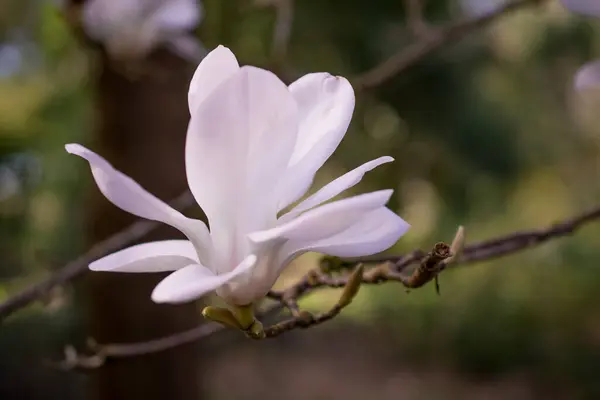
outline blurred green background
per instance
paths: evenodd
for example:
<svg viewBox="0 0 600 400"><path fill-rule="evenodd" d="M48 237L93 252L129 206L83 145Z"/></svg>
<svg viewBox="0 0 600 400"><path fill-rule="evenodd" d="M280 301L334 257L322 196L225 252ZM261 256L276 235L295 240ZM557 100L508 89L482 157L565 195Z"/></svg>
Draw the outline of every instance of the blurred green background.
<svg viewBox="0 0 600 400"><path fill-rule="evenodd" d="M376 88L358 94L354 120L342 144L319 174L315 187L381 154L393 156L397 161L371 172L354 192L393 187L391 207L413 226L390 252L400 253L450 239L458 224L465 224L470 242L522 229L542 227L593 207L600 202L600 94L573 92L570 81L579 66L600 54L600 22L571 15L553 0L543 7L522 10L437 52ZM430 286L408 293L395 283L362 289L356 301L335 321L307 331L298 331L261 344L234 334L203 341L197 375L202 399L600 399L600 226L590 225L574 235L510 257L448 271L441 276L441 297ZM90 143L94 128L95 58L91 49L78 39L53 4L39 0L2 0L0 12L0 301L50 274L86 249L87 192L95 189L87 167L66 154L62 145L68 142ZM296 73L326 71L351 78L367 70L415 39L407 28L404 3L399 0L296 0L286 66ZM89 374L55 371L43 361L59 358L64 345L84 343L90 318L77 293L86 290L75 283L11 317L0 326L0 399L86 399ZM264 1L204 0L205 17L196 33L209 50L220 43L232 48L243 64L269 65L275 10ZM471 15L483 1L429 0L426 9L427 20L436 25ZM336 299L332 290L307 297L302 304L312 310L323 310ZM283 285L314 264L315 255L298 260L283 278ZM120 301L127 301L127 293L119 293Z"/></svg>

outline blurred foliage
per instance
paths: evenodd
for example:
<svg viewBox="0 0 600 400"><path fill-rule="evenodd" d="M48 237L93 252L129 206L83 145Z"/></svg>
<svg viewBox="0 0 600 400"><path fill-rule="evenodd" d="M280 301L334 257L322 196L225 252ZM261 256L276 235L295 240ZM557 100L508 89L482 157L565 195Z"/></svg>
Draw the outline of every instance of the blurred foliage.
<svg viewBox="0 0 600 400"><path fill-rule="evenodd" d="M388 153L397 161L370 173L354 192L390 187L396 190L390 206L412 224L412 229L391 251L400 252L450 239L458 223L466 226L469 241L511 231L546 225L596 205L600 198L600 148L599 94L574 94L569 83L578 66L600 53L600 23L574 17L554 3L542 10L525 10L438 52L375 90L360 94L351 129L335 154L318 176L317 185L368 160ZM513 257L443 273L440 298L430 286L408 294L393 284L363 289L344 317L367 329L388 330L392 358L417 365L444 365L459 372L486 378L525 370L529 378L567 389L577 398L599 398L600 386L596 371L600 370L600 276L598 269L600 227L591 226L574 236ZM85 217L84 187L91 183L87 171L75 170L63 150L64 143L89 137L93 77L87 55L53 6L40 0L10 0L0 3L0 249L2 253L0 299L47 274L82 251L81 227ZM405 25L402 0L357 1L297 0L287 65L295 72L325 71L350 77L357 76L414 40ZM0 375L35 380L40 387L61 386L61 398L75 398L68 379L26 372L25 365L57 353L63 343L81 341L79 314L67 291L41 306L24 312L0 327ZM250 0L204 0L206 18L197 32L208 49L220 43L230 46L244 64L268 65L275 12ZM441 23L465 14L454 1L429 1L426 15L432 23ZM305 299L307 306L322 310L330 300L328 292ZM314 257L308 256L295 263L282 282L311 265ZM27 386L0 386L0 399ZM293 340L307 340L313 333L307 330Z"/></svg>

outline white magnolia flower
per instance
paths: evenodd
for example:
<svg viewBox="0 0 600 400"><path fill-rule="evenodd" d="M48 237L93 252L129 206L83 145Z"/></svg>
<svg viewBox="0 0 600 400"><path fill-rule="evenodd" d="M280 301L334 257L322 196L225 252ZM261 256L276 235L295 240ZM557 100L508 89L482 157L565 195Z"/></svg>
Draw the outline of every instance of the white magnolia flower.
<svg viewBox="0 0 600 400"><path fill-rule="evenodd" d="M600 60L596 60L583 65L576 74L574 80L574 85L577 90L581 90L600 86ZM600 17L600 0L561 0L564 6L573 12L598 17Z"/></svg>
<svg viewBox="0 0 600 400"><path fill-rule="evenodd" d="M354 108L354 91L346 79L323 73L307 74L288 87L271 72L250 66L239 67L236 57L226 48L219 46L204 59L193 76L189 91L190 120L185 151L187 178L191 192L208 217L210 232L203 222L186 217L146 191L130 178L115 169L104 159L78 144L66 145L67 151L85 158L90 163L93 175L101 192L118 207L137 216L166 223L182 231L189 240L168 240L137 245L107 256L92 263L90 269L97 271L134 272L175 271L158 284L151 297L158 303L177 303L189 301L214 290L231 305L245 306L263 298L288 263L300 254L311 251L344 257L371 255L390 248L410 226L385 206L393 190L377 191L323 204L359 182L365 173L382 164L393 161L392 157L382 157L367 163L339 177L279 217L277 213L307 193L317 171L335 150L347 130Z"/></svg>
<svg viewBox="0 0 600 400"><path fill-rule="evenodd" d="M199 41L189 33L200 23L203 13L203 9L199 0L88 0L84 3L82 15L82 24L85 31L91 38L104 44L109 54L115 58L124 59L131 59L142 58L158 46L165 45L179 55L187 59L198 62L206 52Z"/></svg>

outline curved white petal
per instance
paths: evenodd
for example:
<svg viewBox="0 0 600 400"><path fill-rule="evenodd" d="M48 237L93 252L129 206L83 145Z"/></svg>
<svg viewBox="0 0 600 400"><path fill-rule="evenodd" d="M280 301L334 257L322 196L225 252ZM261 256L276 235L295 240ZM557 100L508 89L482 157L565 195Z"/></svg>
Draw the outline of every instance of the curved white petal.
<svg viewBox="0 0 600 400"><path fill-rule="evenodd" d="M249 251L245 235L251 231L264 229L275 224L277 209L277 194L273 189L282 178L296 139L297 131L297 107L286 86L271 72L253 67L242 67L238 72L224 82L203 102L192 116L186 142L186 169L189 186L196 199L208 217L215 249L228 259L220 259L220 264L236 265Z"/></svg>
<svg viewBox="0 0 600 400"><path fill-rule="evenodd" d="M92 262L89 266L90 270L97 271L122 272L156 272L171 271L179 269L191 264L197 264L199 261L194 247L191 242L184 240L166 240L135 245L116 252Z"/></svg>
<svg viewBox="0 0 600 400"><path fill-rule="evenodd" d="M574 86L576 90L583 90L600 87L600 60L597 60L586 64L579 69L574 78Z"/></svg>
<svg viewBox="0 0 600 400"><path fill-rule="evenodd" d="M236 58L229 48L220 45L207 54L198 66L191 80L188 95L188 100L190 113L194 116L196 111L201 103L205 99L223 82L234 75L240 68Z"/></svg>
<svg viewBox="0 0 600 400"><path fill-rule="evenodd" d="M380 165L394 161L393 157L385 156L368 162L353 170L345 174L326 185L314 194L308 197L287 213L278 219L281 222L286 222L303 212L327 201L359 183L365 174Z"/></svg>
<svg viewBox="0 0 600 400"><path fill-rule="evenodd" d="M289 89L298 105L300 121L299 134L290 163L294 164L300 161L312 151L317 151L322 154L322 158L327 159L333 152L343 137L348 127L353 113L355 100L352 86L345 78L324 73L312 73L304 76L289 85Z"/></svg>
<svg viewBox="0 0 600 400"><path fill-rule="evenodd" d="M268 242L285 240L306 241L317 241L339 233L350 227L367 213L382 206L387 203L393 191L389 190L382 190L340 200L309 210L298 217L273 229L258 232L254 232L249 235L250 240L256 244L264 244Z"/></svg>
<svg viewBox="0 0 600 400"><path fill-rule="evenodd" d="M290 163L285 185L281 189L279 209L282 209L300 198L308 190L316 172L332 154L339 144L347 130L351 120L355 103L353 88L345 78L333 76L327 73L312 73L304 76L291 84L289 89L298 104L300 120L298 137Z"/></svg>
<svg viewBox="0 0 600 400"><path fill-rule="evenodd" d="M125 211L140 217L165 223L178 229L186 235L194 244L198 248L198 252L203 259L212 250L207 226L201 221L187 218L177 211L147 191L132 179L114 168L102 157L78 144L67 144L65 148L67 152L80 156L89 162L91 170L98 187L104 196L115 205Z"/></svg>
<svg viewBox="0 0 600 400"><path fill-rule="evenodd" d="M250 255L243 260L234 270L228 273L220 275L215 275L210 269L198 264L190 265L172 273L158 284L152 292L152 300L157 303L174 303L172 304L187 302L198 298L222 286L236 277L249 271L256 263L256 256Z"/></svg>
<svg viewBox="0 0 600 400"><path fill-rule="evenodd" d="M404 220L385 206L366 215L359 221L347 229L339 234L315 243L307 247L307 250L320 252L326 254L341 257L362 257L376 254L391 247L410 229L410 225Z"/></svg>
<svg viewBox="0 0 600 400"><path fill-rule="evenodd" d="M600 2L596 0L560 0L566 8L573 12L594 16L600 17Z"/></svg>
<svg viewBox="0 0 600 400"><path fill-rule="evenodd" d="M100 190L110 201L123 210L143 218L169 223L168 221L181 218L181 214L142 188L139 184L129 177L113 168L105 159L84 147L78 144L68 144L64 147L69 153L77 155L85 159L89 162L93 175Z"/></svg>
<svg viewBox="0 0 600 400"><path fill-rule="evenodd" d="M382 207L363 215L363 217L345 230L335 235L318 241L312 242L289 241L283 245L277 257L280 271L294 258L303 253L311 251L341 257L359 257L372 255L387 249L396 243L399 238L407 232L410 227L408 223L386 207Z"/></svg>

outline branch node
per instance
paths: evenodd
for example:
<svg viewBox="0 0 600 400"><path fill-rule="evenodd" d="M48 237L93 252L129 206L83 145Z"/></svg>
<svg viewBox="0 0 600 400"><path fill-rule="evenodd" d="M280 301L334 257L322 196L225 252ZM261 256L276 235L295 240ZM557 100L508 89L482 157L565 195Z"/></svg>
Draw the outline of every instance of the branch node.
<svg viewBox="0 0 600 400"><path fill-rule="evenodd" d="M319 273L315 270L311 270L307 273L306 278L306 280L309 285L312 286L316 286L319 284L320 278Z"/></svg>

